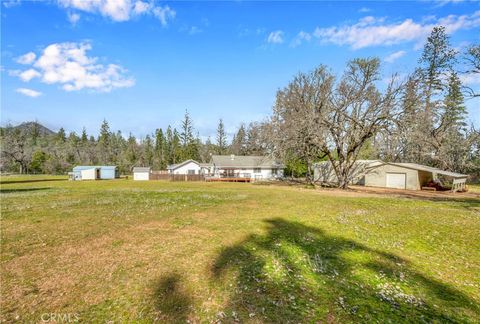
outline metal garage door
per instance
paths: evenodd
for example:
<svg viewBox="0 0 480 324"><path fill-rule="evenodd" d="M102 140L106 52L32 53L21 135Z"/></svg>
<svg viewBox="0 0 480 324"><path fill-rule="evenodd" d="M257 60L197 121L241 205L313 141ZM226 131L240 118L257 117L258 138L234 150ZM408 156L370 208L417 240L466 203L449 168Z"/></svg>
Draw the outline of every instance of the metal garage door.
<svg viewBox="0 0 480 324"><path fill-rule="evenodd" d="M406 174L404 173L387 173L386 176L386 187L390 188L405 189L406 187Z"/></svg>

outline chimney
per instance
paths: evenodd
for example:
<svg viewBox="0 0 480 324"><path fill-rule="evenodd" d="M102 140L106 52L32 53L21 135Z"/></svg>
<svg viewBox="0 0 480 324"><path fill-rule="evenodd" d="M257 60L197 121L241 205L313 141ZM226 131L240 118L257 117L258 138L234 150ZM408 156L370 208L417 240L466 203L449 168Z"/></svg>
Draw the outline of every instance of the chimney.
<svg viewBox="0 0 480 324"><path fill-rule="evenodd" d="M232 161L235 159L235 155L233 154L231 154L230 157Z"/></svg>

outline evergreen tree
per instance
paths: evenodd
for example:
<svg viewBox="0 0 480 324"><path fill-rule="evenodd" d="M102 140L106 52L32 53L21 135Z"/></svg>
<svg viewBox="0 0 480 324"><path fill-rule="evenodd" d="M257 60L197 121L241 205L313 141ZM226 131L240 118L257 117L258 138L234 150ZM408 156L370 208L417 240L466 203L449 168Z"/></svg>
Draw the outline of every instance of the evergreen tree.
<svg viewBox="0 0 480 324"><path fill-rule="evenodd" d="M448 131L460 132L465 130L466 124L465 120L467 112L464 103L464 98L463 94L461 90L462 87L461 82L456 72L452 72L449 79L448 88L447 94L444 101L444 112L442 118L442 123L450 130Z"/></svg>
<svg viewBox="0 0 480 324"><path fill-rule="evenodd" d="M232 153L238 155L243 155L246 153L247 139L247 135L246 133L244 124L241 124L239 128L232 141L231 148Z"/></svg>
<svg viewBox="0 0 480 324"><path fill-rule="evenodd" d="M222 119L220 119L219 122L217 129L216 142L217 150L217 154L223 155L222 154L227 154L227 136L225 131L224 124Z"/></svg>
<svg viewBox="0 0 480 324"><path fill-rule="evenodd" d="M188 146L194 139L193 134L193 123L189 115L187 109L185 112L184 118L182 122L182 127L180 135L180 139L182 147L184 148Z"/></svg>
<svg viewBox="0 0 480 324"><path fill-rule="evenodd" d="M62 128L64 127L60 128L58 132L56 138L58 139L56 140L60 142L61 143L65 143L66 139L66 134L64 128Z"/></svg>
<svg viewBox="0 0 480 324"><path fill-rule="evenodd" d="M83 127L81 137L81 141L84 145L87 141L88 143L88 136L86 130L86 129L87 128Z"/></svg>
<svg viewBox="0 0 480 324"><path fill-rule="evenodd" d="M111 163L111 134L109 125L107 121L103 120L100 130L97 147L98 147L98 155L100 158L100 162L103 164L107 164Z"/></svg>
<svg viewBox="0 0 480 324"><path fill-rule="evenodd" d="M139 157L137 143L136 139L130 132L128 139L127 138L126 157L126 162L125 169L130 169L137 164Z"/></svg>
<svg viewBox="0 0 480 324"><path fill-rule="evenodd" d="M156 130L155 135L155 145L154 152L155 160L154 164L157 169L163 170L165 169L167 165L166 158L166 139L164 135L163 130L160 128Z"/></svg>
<svg viewBox="0 0 480 324"><path fill-rule="evenodd" d="M449 38L445 31L445 27L441 26L438 26L433 28L433 29L425 44L422 55L419 61L422 65L421 69L423 76L424 88L426 101L425 102L425 111L427 115L426 117L430 118L432 113L435 113L436 105L434 98L437 94L445 89L445 85L443 81L445 79L446 73L452 70L453 63L455 62L456 51L451 48Z"/></svg>
<svg viewBox="0 0 480 324"><path fill-rule="evenodd" d="M150 167L153 165L154 155L154 147L150 135L147 135L144 140L143 143L143 165L146 166Z"/></svg>

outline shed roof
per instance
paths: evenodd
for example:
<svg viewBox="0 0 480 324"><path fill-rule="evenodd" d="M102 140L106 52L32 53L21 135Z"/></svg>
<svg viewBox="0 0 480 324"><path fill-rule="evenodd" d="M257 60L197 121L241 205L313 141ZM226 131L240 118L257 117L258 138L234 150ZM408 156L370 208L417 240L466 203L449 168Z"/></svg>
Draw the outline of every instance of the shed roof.
<svg viewBox="0 0 480 324"><path fill-rule="evenodd" d="M169 170L174 170L187 164L191 162L196 163L194 164L201 165L196 161L191 159L177 164L174 164L167 166L168 171Z"/></svg>
<svg viewBox="0 0 480 324"><path fill-rule="evenodd" d="M136 172L150 172L151 168L149 167L134 167L133 170L134 174Z"/></svg>
<svg viewBox="0 0 480 324"><path fill-rule="evenodd" d="M468 175L452 172L443 170L436 168L418 164L414 163L387 163L389 164L407 168L416 170L420 171L424 171L443 175L454 178L466 178L469 176Z"/></svg>
<svg viewBox="0 0 480 324"><path fill-rule="evenodd" d="M113 170L117 168L117 166L75 166L73 169L73 171L79 171L86 170L94 168L106 169L107 170Z"/></svg>
<svg viewBox="0 0 480 324"><path fill-rule="evenodd" d="M211 161L216 167L223 168L232 168L236 167L245 168L262 168L260 167L269 168L285 168L281 163L270 157L266 156L248 156L226 155L213 155Z"/></svg>

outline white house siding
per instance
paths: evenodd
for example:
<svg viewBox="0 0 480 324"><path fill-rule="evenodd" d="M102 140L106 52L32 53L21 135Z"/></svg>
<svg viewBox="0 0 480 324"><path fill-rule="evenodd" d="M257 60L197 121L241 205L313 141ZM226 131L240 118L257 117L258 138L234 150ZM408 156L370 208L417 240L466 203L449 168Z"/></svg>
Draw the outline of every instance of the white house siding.
<svg viewBox="0 0 480 324"><path fill-rule="evenodd" d="M256 170L252 168L240 168L238 169L234 169L233 173L234 171L235 176L237 176L241 178L248 178L260 180L265 180L269 179L282 178L283 176L283 169L277 169L277 173L275 176L271 168L261 168L260 170ZM220 175L224 173L226 169L217 169L215 174ZM260 172L255 172L255 171L259 171ZM227 169L230 170L232 169Z"/></svg>
<svg viewBox="0 0 480 324"><path fill-rule="evenodd" d="M95 180L96 178L96 168L92 168L92 169L81 170L81 179L84 180Z"/></svg>
<svg viewBox="0 0 480 324"><path fill-rule="evenodd" d="M134 172L133 176L133 180L141 181L148 180L149 180L149 172Z"/></svg>
<svg viewBox="0 0 480 324"><path fill-rule="evenodd" d="M174 170L173 171L174 174L188 174L189 169L190 170L194 170L195 172L195 174L200 174L200 167L197 163L193 162L190 162Z"/></svg>

